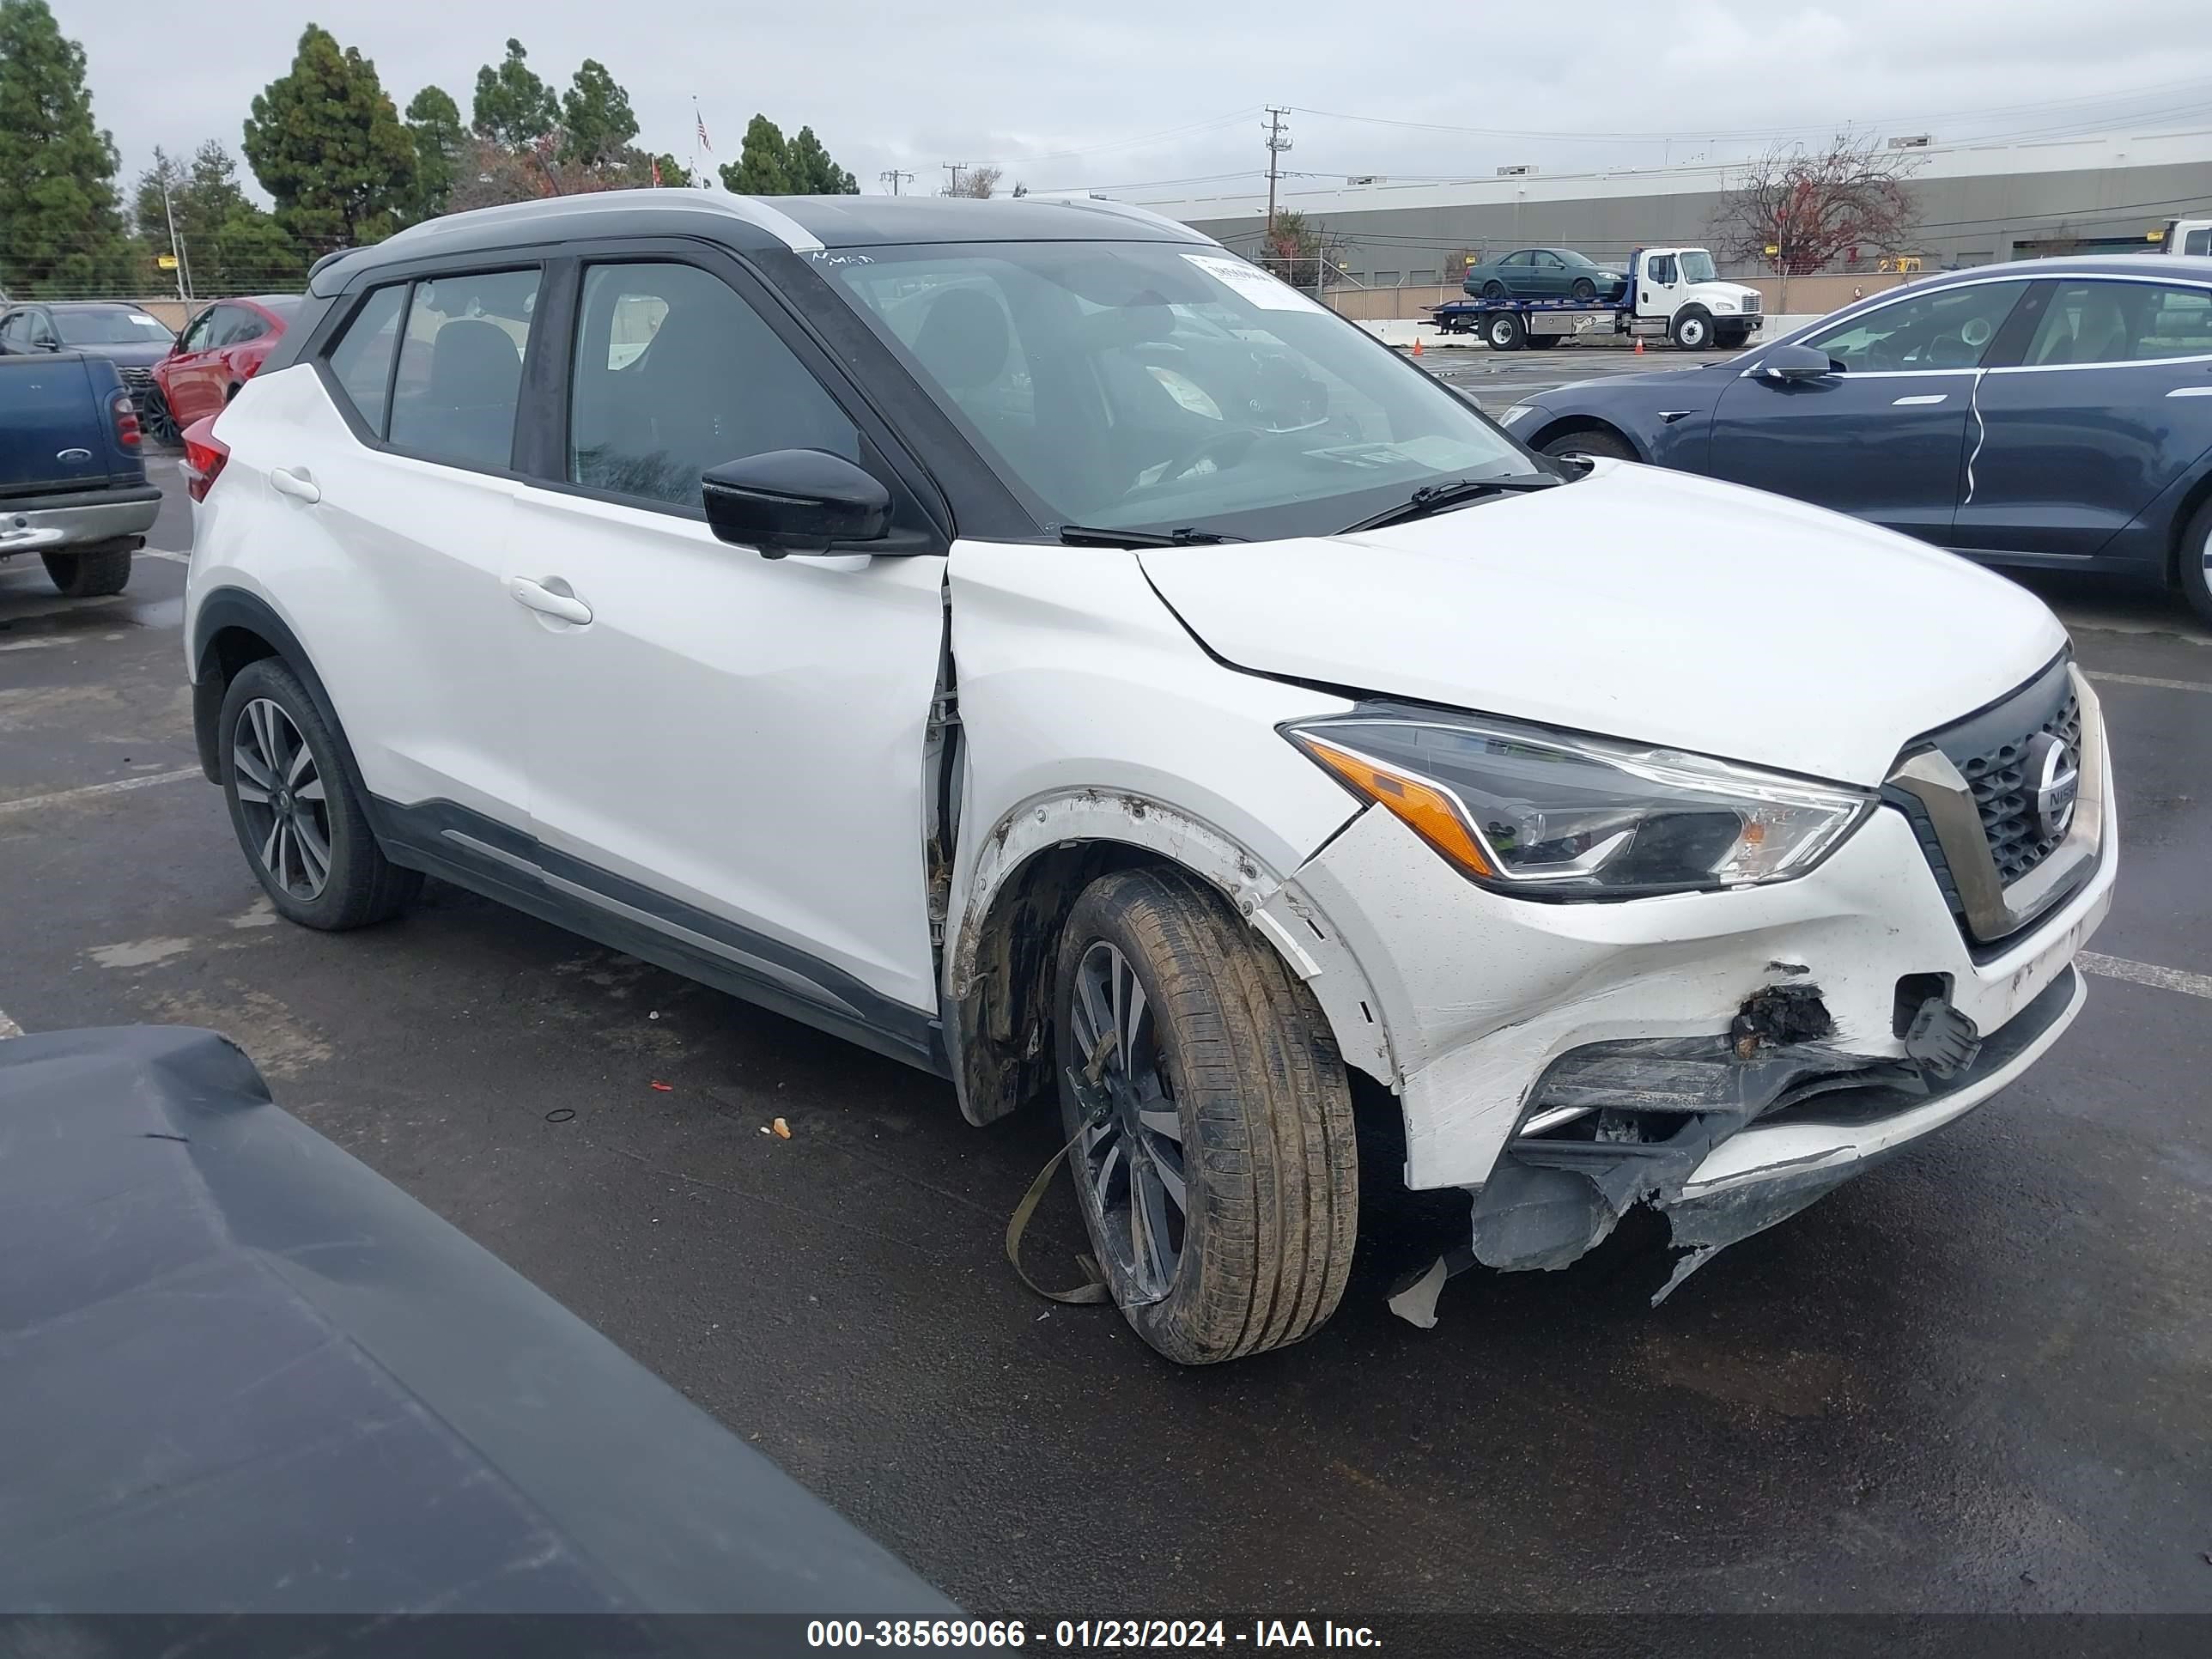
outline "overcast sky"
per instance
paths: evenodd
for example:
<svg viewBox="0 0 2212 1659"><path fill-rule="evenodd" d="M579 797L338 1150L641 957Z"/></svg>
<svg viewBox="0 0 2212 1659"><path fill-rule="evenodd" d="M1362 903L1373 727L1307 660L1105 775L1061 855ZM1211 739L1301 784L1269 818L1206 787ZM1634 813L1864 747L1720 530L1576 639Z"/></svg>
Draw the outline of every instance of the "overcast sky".
<svg viewBox="0 0 2212 1659"><path fill-rule="evenodd" d="M62 27L85 46L96 115L120 147L125 190L159 146L181 152L213 136L236 150L252 96L288 67L301 27L313 20L368 56L401 108L426 83L446 88L467 118L476 73L518 32L538 74L562 88L584 57L600 58L630 94L646 147L690 158L695 94L718 161L734 160L747 119L759 110L792 132L806 123L870 192L888 167L913 171L912 190L939 187L945 162L995 163L1033 187L1126 188L1132 196L1209 195L1261 187L1261 106L1293 105L1287 167L1320 176L1486 177L1499 163L1626 166L1746 154L1790 127L1809 137L1846 121L1886 133L1929 130L1939 138L2212 126L2212 4L2202 0L1684 0L1671 6L1585 5L1574 15L1668 23L1632 34L1590 21L1571 49L1519 44L1516 36L1559 38L1560 9L1539 3L1368 7L1333 0L1211 4L1182 0L936 3L842 0L732 6L725 0L535 0L528 6L461 0L229 0L197 9L143 0L53 0Z"/></svg>

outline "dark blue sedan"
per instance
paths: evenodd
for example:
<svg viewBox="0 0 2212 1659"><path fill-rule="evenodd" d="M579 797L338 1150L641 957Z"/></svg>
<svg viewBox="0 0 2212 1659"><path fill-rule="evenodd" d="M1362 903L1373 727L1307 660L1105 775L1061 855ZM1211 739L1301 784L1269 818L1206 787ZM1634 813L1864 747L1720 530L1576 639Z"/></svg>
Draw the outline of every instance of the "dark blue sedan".
<svg viewBox="0 0 2212 1659"><path fill-rule="evenodd" d="M1571 385L1537 395L1508 410L1504 421L1528 446L1554 454L1603 454L1705 474L1841 510L1994 564L2122 572L2176 586L2212 622L2212 259L2164 255L2021 262L1947 274L1882 294L1723 362Z"/></svg>

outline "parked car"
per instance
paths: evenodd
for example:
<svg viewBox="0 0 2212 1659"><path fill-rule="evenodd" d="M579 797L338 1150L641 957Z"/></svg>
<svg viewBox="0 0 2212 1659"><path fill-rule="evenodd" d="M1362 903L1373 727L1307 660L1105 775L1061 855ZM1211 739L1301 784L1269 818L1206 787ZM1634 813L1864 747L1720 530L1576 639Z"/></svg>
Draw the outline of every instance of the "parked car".
<svg viewBox="0 0 2212 1659"><path fill-rule="evenodd" d="M0 312L0 355L74 350L112 362L143 421L154 367L172 349L175 337L165 324L135 304L112 301L29 302Z"/></svg>
<svg viewBox="0 0 2212 1659"><path fill-rule="evenodd" d="M1129 1323L1176 1361L1223 1361L1310 1334L1340 1298L1358 1233L1357 1109L1398 1116L1409 1185L1473 1193L1471 1255L1501 1269L1561 1266L1642 1200L1667 1212L1693 1265L2002 1090L2057 1040L2085 995L2071 959L2107 909L2118 857L2102 720L2057 621L2018 586L1878 529L1760 494L1612 461L1571 467L1528 451L1413 363L1188 228L1118 204L629 191L450 215L317 266L300 318L213 428L227 453L200 507L185 623L200 754L258 883L286 919L336 931L395 915L430 872L945 1077L971 1122L1054 1102L1098 1263ZM1327 394L1242 400L1232 353L1182 350L1168 380L1116 367L1135 345L1227 333Z"/></svg>
<svg viewBox="0 0 2212 1659"><path fill-rule="evenodd" d="M112 361L70 350L0 357L0 569L18 555L37 553L54 586L70 598L118 593L128 583L133 556L160 511L160 489L147 480L137 414Z"/></svg>
<svg viewBox="0 0 2212 1659"><path fill-rule="evenodd" d="M2212 258L2138 255L2031 261L1960 271L1887 292L1724 363L1565 386L1526 398L1503 417L1518 438L1550 453L1603 454L1706 474L1842 510L1994 565L2108 571L2173 586L2212 621Z"/></svg>
<svg viewBox="0 0 2212 1659"><path fill-rule="evenodd" d="M1586 303L1620 299L1626 292L1628 276L1621 270L1601 267L1581 253L1568 249L1535 248L1514 251L1493 260L1469 264L1462 286L1468 294L1493 300L1513 298L1571 299Z"/></svg>
<svg viewBox="0 0 2212 1659"><path fill-rule="evenodd" d="M300 296L271 295L221 301L203 310L188 324L169 353L152 368L153 385L146 400L145 417L148 434L167 446L180 443L183 428L218 411L264 364L300 306Z"/></svg>

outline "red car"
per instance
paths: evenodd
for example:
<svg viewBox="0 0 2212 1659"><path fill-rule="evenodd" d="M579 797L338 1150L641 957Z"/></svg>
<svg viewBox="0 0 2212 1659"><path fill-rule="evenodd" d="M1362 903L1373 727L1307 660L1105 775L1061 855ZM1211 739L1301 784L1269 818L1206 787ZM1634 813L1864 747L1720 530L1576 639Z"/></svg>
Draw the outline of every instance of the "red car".
<svg viewBox="0 0 2212 1659"><path fill-rule="evenodd" d="M221 301L201 311L184 330L169 355L153 367L154 385L147 396L144 422L149 435L168 447L179 443L183 428L221 410L243 383L258 370L298 310L298 295L263 295Z"/></svg>

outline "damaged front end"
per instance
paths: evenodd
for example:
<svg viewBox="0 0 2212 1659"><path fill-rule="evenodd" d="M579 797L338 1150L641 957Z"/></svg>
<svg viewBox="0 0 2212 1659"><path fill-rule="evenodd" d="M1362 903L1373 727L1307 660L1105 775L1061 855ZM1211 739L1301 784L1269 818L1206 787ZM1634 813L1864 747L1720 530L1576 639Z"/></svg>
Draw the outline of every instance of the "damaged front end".
<svg viewBox="0 0 2212 1659"><path fill-rule="evenodd" d="M1910 975L1898 981L1894 1030L1904 1054L1883 1058L1850 1052L1835 1041L1835 1024L1814 986L1772 985L1745 1001L1726 1032L1698 1037L1596 1042L1556 1058L1528 1094L1520 1121L1486 1182L1474 1193L1471 1244L1437 1262L1391 1298L1392 1308L1419 1326L1433 1324L1436 1296L1447 1277L1477 1263L1498 1270L1561 1269L1604 1241L1632 1206L1644 1202L1667 1216L1679 1258L1655 1305L1720 1249L1787 1218L1869 1166L1870 1158L1850 1150L1858 1130L1974 1088L2010 1063L2069 1009L2075 994L2071 969L1986 1041L1951 1005L1942 975ZM1808 1156L1802 1150L1708 1192L1692 1181L1715 1148L1753 1125L1833 1125L1832 1147Z"/></svg>

